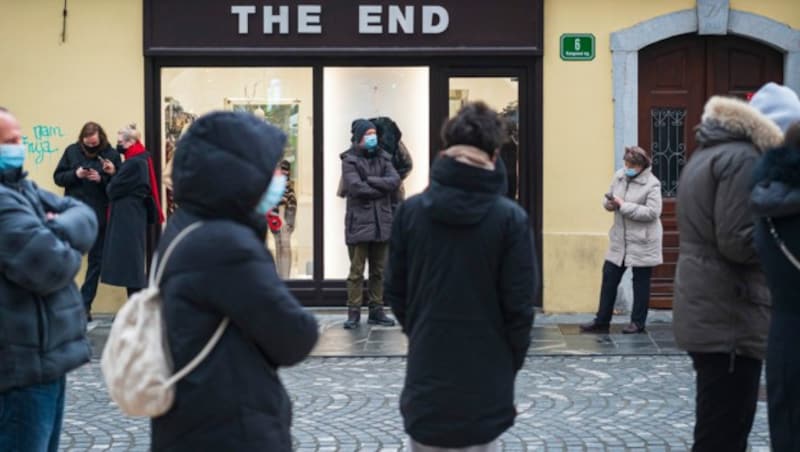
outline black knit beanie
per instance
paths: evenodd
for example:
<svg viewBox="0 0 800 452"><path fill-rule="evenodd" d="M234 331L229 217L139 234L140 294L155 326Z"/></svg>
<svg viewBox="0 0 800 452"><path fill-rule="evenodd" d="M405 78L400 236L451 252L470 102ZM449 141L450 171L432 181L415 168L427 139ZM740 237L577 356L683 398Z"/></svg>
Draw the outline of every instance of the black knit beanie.
<svg viewBox="0 0 800 452"><path fill-rule="evenodd" d="M368 130L372 129L376 129L375 125L371 122L365 119L357 119L352 122L351 127L351 131L352 135L351 140L352 143L360 143L363 137Z"/></svg>

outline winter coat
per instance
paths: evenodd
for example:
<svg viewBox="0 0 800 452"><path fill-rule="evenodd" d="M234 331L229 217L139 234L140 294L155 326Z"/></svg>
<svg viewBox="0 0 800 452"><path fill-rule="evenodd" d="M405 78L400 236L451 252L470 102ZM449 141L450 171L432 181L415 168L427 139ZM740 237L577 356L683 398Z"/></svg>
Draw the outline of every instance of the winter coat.
<svg viewBox="0 0 800 452"><path fill-rule="evenodd" d="M65 195L82 201L94 210L101 229L106 226L108 200L106 189L111 177L102 170L102 162L96 157L90 158L84 153L80 143L73 143L66 148L54 172L54 182L59 186L65 188ZM101 176L101 182L93 182L87 179L79 179L75 173L79 167L96 170ZM121 163L120 154L109 146L99 152L98 156L111 161L118 169Z"/></svg>
<svg viewBox="0 0 800 452"><path fill-rule="evenodd" d="M449 157L439 157L432 167L430 187L423 194L412 197L399 206L393 227L385 284L385 296L409 340L407 372L400 402L406 432L416 441L430 446L458 448L491 442L513 425L516 414L514 406L514 385L516 373L522 366L529 344L534 315L533 305L539 285L535 250L527 213L504 195L504 172L471 166Z"/></svg>
<svg viewBox="0 0 800 452"><path fill-rule="evenodd" d="M786 257L771 234L765 218L771 218L779 236L791 252L800 258L800 149L794 148L782 147L768 151L758 165L754 177L755 185L751 194L751 206L758 219L756 226L755 241L771 292L773 309L777 312L793 314L800 316L800 271Z"/></svg>
<svg viewBox="0 0 800 452"><path fill-rule="evenodd" d="M392 164L390 155L378 148L373 155L355 146L341 155L343 186L346 197L345 238L347 246L370 242L384 242L389 240L393 218L392 195L400 184L400 178Z"/></svg>
<svg viewBox="0 0 800 452"><path fill-rule="evenodd" d="M109 184L107 190L110 201L109 219L104 244L101 278L104 283L116 286L134 288L142 288L146 286L146 252L147 226L152 220L154 210L148 175L147 159L150 155L147 153L128 159L121 165Z"/></svg>
<svg viewBox="0 0 800 452"><path fill-rule="evenodd" d="M663 229L660 219L662 208L661 184L653 174L652 169L648 168L632 179L626 176L623 169L618 170L615 174L609 191L612 195L621 198L624 202L620 208L615 211L607 198L603 200L605 209L614 211L614 223L609 233L610 243L605 259L618 266L633 267L653 267L663 263L662 250Z"/></svg>
<svg viewBox="0 0 800 452"><path fill-rule="evenodd" d="M73 280L81 265L82 256L92 247L97 233L97 218L91 208L69 197L60 197L39 188L21 170L15 169L0 173L0 237L0 264L2 271L0 282L0 393L11 389L50 382L89 361L91 354L90 345L86 337L86 318L81 296ZM51 221L44 218L47 212L58 213L57 217Z"/></svg>
<svg viewBox="0 0 800 452"><path fill-rule="evenodd" d="M221 112L208 115L197 120L178 144L173 172L173 180L178 210L169 220L159 246L161 255L180 231L201 219L205 223L177 247L166 267L161 285L168 342L175 368L181 368L198 354L224 317L229 317L231 322L210 355L189 375L177 383L175 403L170 411L152 421L152 446L154 451L291 451L291 402L278 376L278 368L298 363L309 354L318 337L318 327L313 315L304 310L277 275L272 257L264 245L266 222L254 209L268 185L284 146L285 136L275 128L246 113Z"/></svg>
<svg viewBox="0 0 800 452"><path fill-rule="evenodd" d="M796 258L800 260L800 149L783 147L767 152L756 168L754 180L756 184L751 194L751 205L758 218L755 230L755 242L772 296L772 317L768 341L767 364L767 387L771 444L775 451L800 451L800 393L797 389L797 383L800 379L800 355L795 351L800 340L800 270L784 255L770 231L766 218L770 218L780 239Z"/></svg>
<svg viewBox="0 0 800 452"><path fill-rule="evenodd" d="M749 205L751 176L756 163L763 151L780 143L783 135L774 123L743 101L714 96L705 106L702 122L697 131L698 148L682 171L678 193L678 225L680 232L680 251L676 272L673 314L673 324L677 345L690 352L725 353L759 359L764 359L769 319L770 297L753 242L753 216Z"/></svg>

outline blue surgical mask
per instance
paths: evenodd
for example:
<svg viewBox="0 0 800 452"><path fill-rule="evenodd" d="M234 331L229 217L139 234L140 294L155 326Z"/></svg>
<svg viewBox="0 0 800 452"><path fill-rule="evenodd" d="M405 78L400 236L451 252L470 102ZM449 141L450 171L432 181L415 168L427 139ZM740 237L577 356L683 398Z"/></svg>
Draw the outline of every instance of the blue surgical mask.
<svg viewBox="0 0 800 452"><path fill-rule="evenodd" d="M273 208L279 204L282 199L286 189L288 180L286 175L281 174L279 175L274 175L265 193L256 208L256 212L261 215L265 215Z"/></svg>
<svg viewBox="0 0 800 452"><path fill-rule="evenodd" d="M365 137L364 142L366 149L370 150L375 149L378 145L378 139L377 135L368 135L366 136Z"/></svg>
<svg viewBox="0 0 800 452"><path fill-rule="evenodd" d="M22 168L26 154L26 146L23 144L0 144L0 170L5 170L15 168Z"/></svg>
<svg viewBox="0 0 800 452"><path fill-rule="evenodd" d="M636 169L632 168L626 168L625 171L625 175L628 177L632 178L638 175L638 171Z"/></svg>

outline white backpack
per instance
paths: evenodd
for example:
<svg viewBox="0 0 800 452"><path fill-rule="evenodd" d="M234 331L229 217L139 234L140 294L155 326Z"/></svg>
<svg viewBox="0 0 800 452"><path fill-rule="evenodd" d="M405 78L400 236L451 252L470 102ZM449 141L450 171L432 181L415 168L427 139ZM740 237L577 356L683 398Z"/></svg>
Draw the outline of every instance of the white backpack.
<svg viewBox="0 0 800 452"><path fill-rule="evenodd" d="M156 417L166 413L172 406L174 399L174 384L195 369L210 352L222 336L229 322L227 316L221 323L209 341L196 357L182 369L173 375L173 366L166 337L162 309L162 301L159 286L164 269L173 250L189 233L201 226L203 222L197 222L182 230L168 247L159 266L157 252L153 259L148 287L132 295L116 315L101 360L101 369L111 398L126 415Z"/></svg>

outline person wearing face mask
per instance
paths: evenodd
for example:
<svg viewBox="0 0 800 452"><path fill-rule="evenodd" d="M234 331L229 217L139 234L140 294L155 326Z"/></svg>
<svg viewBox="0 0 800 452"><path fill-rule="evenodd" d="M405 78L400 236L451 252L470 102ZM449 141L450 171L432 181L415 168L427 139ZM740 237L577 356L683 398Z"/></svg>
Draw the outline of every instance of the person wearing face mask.
<svg viewBox="0 0 800 452"><path fill-rule="evenodd" d="M60 197L37 187L35 183L29 180L23 166L26 154L18 121L7 109L0 108L0 234L3 238L0 242L0 332L0 377L0 451L57 451L63 417L66 373L90 361L91 351L86 335L86 320L83 303L73 280L81 265L82 257L93 245L97 231L97 216L91 207L70 197Z"/></svg>
<svg viewBox="0 0 800 452"><path fill-rule="evenodd" d="M87 122L81 129L77 141L66 148L54 172L54 182L65 189L65 195L75 198L87 204L95 211L99 227L97 238L88 255L88 265L81 293L87 317L91 321L91 306L96 295L102 264L105 232L107 221L108 198L106 189L113 173L111 166L116 169L121 163L120 154L112 148L102 127L95 122ZM104 170L105 161L109 162Z"/></svg>
<svg viewBox="0 0 800 452"><path fill-rule="evenodd" d="M203 222L175 248L165 268L161 282L166 338L175 369L181 368L194 358L225 317L231 320L220 340L202 364L175 386L175 402L169 412L152 420L151 437L153 451L288 451L292 450L291 425L291 400L280 380L278 369L299 363L310 353L318 338L318 325L313 315L302 308L278 275L270 252L264 245L266 230L265 215L281 201L287 181L277 169L287 139L281 130L247 112L214 112L199 118L179 141L174 155L173 186L177 209L168 221L157 252L162 255L180 232L197 223Z"/></svg>
<svg viewBox="0 0 800 452"><path fill-rule="evenodd" d="M369 263L368 295L370 299L368 323L383 326L392 326L396 323L383 312L383 275L393 218L393 195L400 185L401 180L391 161L391 156L379 147L375 125L364 119L356 119L351 126L351 148L341 155L342 163L342 190L346 197L345 238L351 263L347 284L347 296L348 318L344 325L345 330L359 327L363 293L365 263Z"/></svg>
<svg viewBox="0 0 800 452"><path fill-rule="evenodd" d="M279 276L284 279L290 279L292 254L291 249L291 236L294 230L297 208L297 201L294 188L294 181L290 180L291 168L291 163L286 160L282 160L279 166L279 170L274 179L280 188L285 188L280 199L270 211L282 220L281 228L271 229L275 240L276 250L276 262Z"/></svg>
<svg viewBox="0 0 800 452"><path fill-rule="evenodd" d="M104 169L114 175L107 187L107 193L110 201L108 225L106 229L104 256L101 273L101 280L107 284L126 288L129 296L146 286L145 266L147 229L148 225L163 219L154 187L154 177L150 155L141 144L139 133L134 124L122 129L118 132L118 149L125 155L125 161L117 171L110 161L104 161Z"/></svg>
<svg viewBox="0 0 800 452"><path fill-rule="evenodd" d="M631 266L633 274L633 306L630 323L621 330L625 334L644 333L645 329L650 293L650 284L653 267L663 263L662 250L663 229L660 219L662 208L661 183L651 172L651 160L643 149L635 146L626 148L623 160L625 166L617 171L613 178L610 191L604 196L603 205L606 210L614 213L614 223L609 233L610 243L603 267L599 305L595 320L580 327L583 333L608 333L619 284L626 269Z"/></svg>

